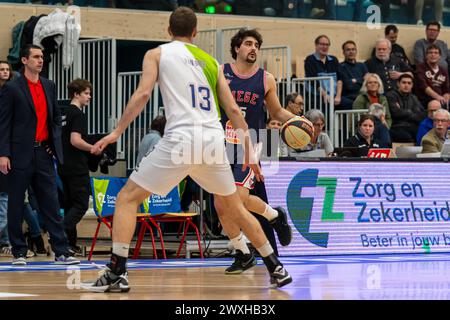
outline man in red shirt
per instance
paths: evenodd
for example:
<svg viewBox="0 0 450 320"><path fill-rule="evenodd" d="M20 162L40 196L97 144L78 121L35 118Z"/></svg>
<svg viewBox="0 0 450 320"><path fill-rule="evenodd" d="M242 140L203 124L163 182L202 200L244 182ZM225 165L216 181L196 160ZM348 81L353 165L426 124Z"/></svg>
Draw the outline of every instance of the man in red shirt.
<svg viewBox="0 0 450 320"><path fill-rule="evenodd" d="M13 260L13 265L26 265L27 245L22 231L23 213L23 207L25 192L29 186L33 188L39 208L39 213L50 235L50 240L57 264L79 264L78 260L70 256L68 249L68 244L62 224L62 218L59 214L59 207L57 195L56 176L53 159L54 155L62 163L61 127L61 118L56 99L56 85L51 81L39 76L43 66L43 54L40 47L33 45L26 45L21 51L21 59L24 69L22 76L5 84L0 93L0 172L7 175L8 181L8 232L12 248Z"/></svg>

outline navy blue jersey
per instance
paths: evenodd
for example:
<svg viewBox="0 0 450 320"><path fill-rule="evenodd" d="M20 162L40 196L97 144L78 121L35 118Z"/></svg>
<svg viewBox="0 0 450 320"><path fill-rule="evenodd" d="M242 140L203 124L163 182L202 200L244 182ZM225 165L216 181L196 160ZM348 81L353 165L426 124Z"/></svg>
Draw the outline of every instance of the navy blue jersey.
<svg viewBox="0 0 450 320"><path fill-rule="evenodd" d="M259 129L265 129L265 118L264 99L266 91L266 72L260 68L253 74L249 76L245 76L239 75L232 65L227 63L223 67L224 74L236 102L240 108L244 116L249 128L255 130L258 138L258 133ZM239 142L235 134L230 121L223 111L221 121L225 131L226 137L226 141L229 143L238 144Z"/></svg>

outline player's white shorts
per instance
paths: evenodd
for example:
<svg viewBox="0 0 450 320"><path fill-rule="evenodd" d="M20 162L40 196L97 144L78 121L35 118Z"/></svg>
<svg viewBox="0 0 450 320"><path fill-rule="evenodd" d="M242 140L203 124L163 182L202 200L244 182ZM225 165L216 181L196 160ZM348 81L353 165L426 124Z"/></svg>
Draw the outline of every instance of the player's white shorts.
<svg viewBox="0 0 450 320"><path fill-rule="evenodd" d="M207 192L225 196L233 194L236 190L234 179L228 160L221 163L211 164L179 163L179 161L174 161L173 154L174 144L162 138L158 143L153 150L143 158L131 175L130 179L141 187L151 192L165 197L177 184L188 175Z"/></svg>

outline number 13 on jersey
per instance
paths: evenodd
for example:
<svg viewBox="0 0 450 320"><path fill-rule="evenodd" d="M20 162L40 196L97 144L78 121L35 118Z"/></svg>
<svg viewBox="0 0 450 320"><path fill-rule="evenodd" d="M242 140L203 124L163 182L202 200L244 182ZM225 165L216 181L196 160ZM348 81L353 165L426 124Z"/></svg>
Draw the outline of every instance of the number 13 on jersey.
<svg viewBox="0 0 450 320"><path fill-rule="evenodd" d="M195 84L189 84L192 100L192 107L195 108L199 107L201 109L206 111L210 111L211 109L211 92L209 88L204 86L199 86Z"/></svg>

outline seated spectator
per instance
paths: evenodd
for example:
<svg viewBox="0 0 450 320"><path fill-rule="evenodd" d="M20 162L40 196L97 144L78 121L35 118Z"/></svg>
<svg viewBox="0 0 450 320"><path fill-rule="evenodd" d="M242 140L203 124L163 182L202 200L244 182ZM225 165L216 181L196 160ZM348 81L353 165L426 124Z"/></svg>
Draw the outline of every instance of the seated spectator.
<svg viewBox="0 0 450 320"><path fill-rule="evenodd" d="M375 128L373 136L376 140L380 141L380 145L387 146L390 148L392 147L392 144L388 126L385 119L385 113L384 108L381 104L375 103L369 106L369 114L373 116L375 120Z"/></svg>
<svg viewBox="0 0 450 320"><path fill-rule="evenodd" d="M415 143L419 124L425 118L425 112L423 107L417 98L412 92L413 82L413 77L409 74L403 74L397 83L398 89L389 91L386 95L388 101L390 113L392 118L392 122L390 129L391 138L393 142L404 142L408 143L411 142Z"/></svg>
<svg viewBox="0 0 450 320"><path fill-rule="evenodd" d="M338 109L341 102L342 88L342 83L339 72L339 63L336 57L328 54L329 48L331 44L329 38L325 35L320 35L315 40L315 53L308 56L305 60L304 64L306 77L312 77L331 76L334 80L334 97L330 97L331 92L329 82L321 81L320 93L324 100L329 103L331 99L334 99L335 108ZM313 107L319 107L318 105Z"/></svg>
<svg viewBox="0 0 450 320"><path fill-rule="evenodd" d="M326 155L329 156L332 154L334 148L329 137L323 130L325 123L325 118L323 113L320 110L314 109L308 111L305 116L309 120L313 123L314 129L314 134L309 144L303 148L299 149L293 149L287 146L282 141L282 156L301 156L301 153L320 149L324 150Z"/></svg>
<svg viewBox="0 0 450 320"><path fill-rule="evenodd" d="M354 101L359 94L364 80L364 77L368 72L366 65L363 63L356 61L357 51L356 43L351 40L347 40L342 46L343 53L345 58L344 62L341 63L339 71L341 75L342 82L342 86L341 109L347 110L352 109L352 105Z"/></svg>
<svg viewBox="0 0 450 320"><path fill-rule="evenodd" d="M267 158L273 157L275 152L278 157L288 156L287 146L281 139L279 134L282 126L282 124L280 121L273 119L269 117L266 122L267 136L266 148L267 148ZM277 137L272 136L273 132L277 132ZM271 144L274 142L276 145Z"/></svg>
<svg viewBox="0 0 450 320"><path fill-rule="evenodd" d="M428 104L427 109L427 116L419 125L416 141L417 145L420 146L423 136L429 132L433 127L433 116L435 112L441 108L441 105L439 101L435 100L431 100Z"/></svg>
<svg viewBox="0 0 450 320"><path fill-rule="evenodd" d="M442 26L443 16L443 14L444 0L415 0L414 11L414 17L417 25L423 25L422 14L423 16L423 10L425 2L429 3L430 4L434 4L434 8L435 20L439 22Z"/></svg>
<svg viewBox="0 0 450 320"><path fill-rule="evenodd" d="M389 110L388 102L386 98L383 94L383 84L380 78L377 74L372 73L368 73L365 77L364 82L361 88L361 92L359 96L355 100L353 104L353 109L368 109L370 105L374 103L378 103L382 105L385 109L384 111L386 116L386 122L389 128L391 123L391 118Z"/></svg>
<svg viewBox="0 0 450 320"><path fill-rule="evenodd" d="M300 150L305 151L310 151L320 149L325 150L325 154L329 157L332 153L334 148L328 135L323 131L325 124L325 117L323 113L319 110L314 109L308 111L304 116L313 123L314 129L314 133L309 144L305 147Z"/></svg>
<svg viewBox="0 0 450 320"><path fill-rule="evenodd" d="M286 96L286 110L287 110L296 115L301 116L303 115L304 109L304 101L302 95L299 94L295 92L291 93Z"/></svg>
<svg viewBox="0 0 450 320"><path fill-rule="evenodd" d="M405 63L396 56L391 56L392 47L391 43L388 39L384 38L377 40L375 48L375 57L370 59L365 62L369 72L378 74L382 80L385 92L395 89L397 80L403 73L410 73L412 76L412 68Z"/></svg>
<svg viewBox="0 0 450 320"><path fill-rule="evenodd" d="M423 148L421 153L432 153L441 152L445 141L449 124L450 118L450 114L447 110L443 109L439 109L434 113L433 118L433 129L428 132L423 138L421 144Z"/></svg>
<svg viewBox="0 0 450 320"><path fill-rule="evenodd" d="M149 154L154 148L164 134L165 124L166 126L166 118L163 116L157 116L151 123L151 127L149 132L144 136L140 143L139 148L136 164L138 166L143 157Z"/></svg>
<svg viewBox="0 0 450 320"><path fill-rule="evenodd" d="M426 58L427 50L430 45L436 45L440 50L441 56L438 64L447 70L448 66L448 61L447 63L448 55L448 48L447 43L441 40L437 39L439 35L441 26L439 22L433 21L435 22L429 22L426 26L426 38L421 39L416 41L414 45L413 51L415 63L417 65L425 63Z"/></svg>
<svg viewBox="0 0 450 320"><path fill-rule="evenodd" d="M363 114L358 122L357 133L351 137L344 143L344 147L353 147L359 149L359 156L367 156L369 149L376 148L386 148L390 147L386 145L382 145L380 141L376 140L373 135L375 128L375 120L373 116L368 114Z"/></svg>
<svg viewBox="0 0 450 320"><path fill-rule="evenodd" d="M396 26L391 24L392 25L387 25L384 30L385 38L389 40L391 43L391 57L393 56L399 59L403 62L410 67L412 67L412 65L407 56L405 51L403 47L398 44L397 43L398 35L399 31L397 27ZM375 47L372 51L372 58L375 57Z"/></svg>
<svg viewBox="0 0 450 320"><path fill-rule="evenodd" d="M418 65L416 73L417 77L416 93L423 106L426 105L432 100L438 100L444 108L448 108L448 105L450 97L450 83L447 69L439 65L441 54L441 49L433 43L427 48L426 55L426 61L423 63Z"/></svg>

